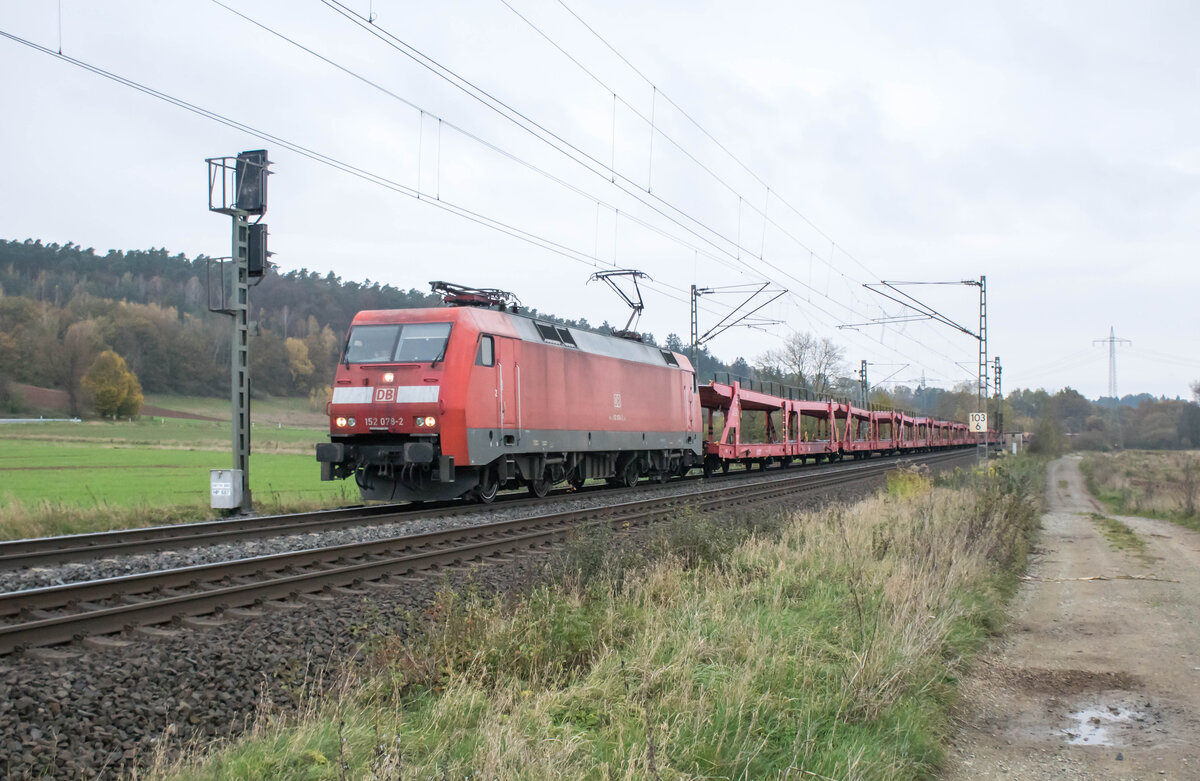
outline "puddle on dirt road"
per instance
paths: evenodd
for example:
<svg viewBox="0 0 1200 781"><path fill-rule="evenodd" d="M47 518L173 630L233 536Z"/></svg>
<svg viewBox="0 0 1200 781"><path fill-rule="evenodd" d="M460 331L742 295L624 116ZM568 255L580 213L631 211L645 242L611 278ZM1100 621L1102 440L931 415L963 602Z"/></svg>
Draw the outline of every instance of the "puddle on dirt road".
<svg viewBox="0 0 1200 781"><path fill-rule="evenodd" d="M1145 722L1145 716L1140 712L1120 706L1084 707L1067 715L1070 725L1061 731L1069 745L1110 746L1125 745L1126 741L1121 739L1122 733L1127 733Z"/></svg>

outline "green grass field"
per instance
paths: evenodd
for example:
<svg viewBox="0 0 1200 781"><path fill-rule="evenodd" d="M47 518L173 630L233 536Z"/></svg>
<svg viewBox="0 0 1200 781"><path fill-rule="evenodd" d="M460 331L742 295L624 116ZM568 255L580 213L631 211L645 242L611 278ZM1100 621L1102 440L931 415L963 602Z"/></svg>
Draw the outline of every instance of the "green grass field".
<svg viewBox="0 0 1200 781"><path fill-rule="evenodd" d="M109 447L115 446L165 449L230 450L231 428L228 422L206 421L156 417L145 417L132 422L90 421L79 423L56 423L4 424L0 429L0 440L10 444L3 449L21 451L16 442ZM273 453L286 452L311 454L316 443L327 439L325 430L256 423L252 427L252 447L255 452ZM0 458L12 458L14 453L0 454Z"/></svg>
<svg viewBox="0 0 1200 781"><path fill-rule="evenodd" d="M29 506L45 500L76 507L130 507L140 505L165 506L209 503L209 469L229 467L231 456L214 450L186 450L116 446L107 443L73 444L26 442L0 453L0 507L16 502ZM251 457L251 489L256 497L273 502L343 500L342 484L320 483L318 466L313 455L262 453Z"/></svg>
<svg viewBox="0 0 1200 781"><path fill-rule="evenodd" d="M253 420L260 425L311 428L325 429L329 424L323 409L314 409L307 398L271 398L253 400L251 406ZM229 398L217 398L170 395L148 395L145 400L146 405L184 411L199 415L205 415L227 421L230 415Z"/></svg>
<svg viewBox="0 0 1200 781"><path fill-rule="evenodd" d="M3 424L0 428L0 539L65 533L204 519L218 514L210 509L209 470L231 466L230 425L226 422L147 416L132 422L92 421L81 423ZM252 428L251 489L259 512L280 512L359 503L360 499L353 481L321 482L314 446L327 438L325 429L284 423L295 418L311 424L312 418L291 410L300 400L285 400L264 406ZM165 397L152 400L158 406L201 414L220 414L222 401Z"/></svg>

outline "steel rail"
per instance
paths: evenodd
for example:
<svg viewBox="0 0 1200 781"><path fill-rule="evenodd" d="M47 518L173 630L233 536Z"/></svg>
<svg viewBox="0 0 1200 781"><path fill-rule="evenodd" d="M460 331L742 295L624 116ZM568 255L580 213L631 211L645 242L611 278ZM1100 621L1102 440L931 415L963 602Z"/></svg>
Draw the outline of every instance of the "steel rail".
<svg viewBox="0 0 1200 781"><path fill-rule="evenodd" d="M81 561L113 556L176 549L234 541L391 523L433 517L451 517L478 512L485 506L454 501L416 505L396 504L365 506L283 515L242 517L201 522L7 541L0 541L0 570ZM500 500L508 505L523 506L543 501L513 495ZM894 463L898 459L912 458L914 453L880 457L876 462ZM714 476L715 479L739 479L747 473L739 470L735 476Z"/></svg>
<svg viewBox="0 0 1200 781"><path fill-rule="evenodd" d="M253 604L367 582L548 545L585 527L606 523L624 526L646 523L684 507L703 510L733 504L759 503L874 478L894 468L895 462L858 462L833 471L799 473L786 479L718 486L693 493L637 500L604 506L368 542L356 543L0 594L0 616L19 619L0 627L0 655L26 648L68 642L93 634L107 634ZM954 453L925 459L938 463L975 457L970 453ZM54 615L47 612L55 609L78 611ZM124 604L96 605L104 601L120 600ZM253 582L232 582L251 577Z"/></svg>
<svg viewBox="0 0 1200 781"><path fill-rule="evenodd" d="M362 506L284 515L242 517L200 522L0 542L0 569L79 561L109 556L158 551L227 542L247 538L262 538L361 526L377 525L433 517L450 517L480 511L483 505L464 504L460 501L418 504ZM534 501L513 495L506 503L517 504Z"/></svg>

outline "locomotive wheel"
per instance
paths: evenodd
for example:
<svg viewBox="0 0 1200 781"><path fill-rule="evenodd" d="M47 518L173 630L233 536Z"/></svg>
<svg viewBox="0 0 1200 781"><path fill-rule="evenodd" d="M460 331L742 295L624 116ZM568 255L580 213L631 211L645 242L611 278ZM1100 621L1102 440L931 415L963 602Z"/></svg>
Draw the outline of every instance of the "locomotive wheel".
<svg viewBox="0 0 1200 781"><path fill-rule="evenodd" d="M637 483L640 477L640 469L638 461L635 459L629 462L625 467L621 475L621 483L626 487L634 487Z"/></svg>
<svg viewBox="0 0 1200 781"><path fill-rule="evenodd" d="M475 492L475 497L480 503L487 504L492 503L498 493L499 485L490 469L484 468L480 478L480 483Z"/></svg>
<svg viewBox="0 0 1200 781"><path fill-rule="evenodd" d="M573 488L577 490L581 489L585 483L586 479L583 477L576 474L572 474L568 481Z"/></svg>
<svg viewBox="0 0 1200 781"><path fill-rule="evenodd" d="M528 482L527 487L529 494L537 498L544 498L548 493L550 486L550 480L544 476L538 479L533 479Z"/></svg>

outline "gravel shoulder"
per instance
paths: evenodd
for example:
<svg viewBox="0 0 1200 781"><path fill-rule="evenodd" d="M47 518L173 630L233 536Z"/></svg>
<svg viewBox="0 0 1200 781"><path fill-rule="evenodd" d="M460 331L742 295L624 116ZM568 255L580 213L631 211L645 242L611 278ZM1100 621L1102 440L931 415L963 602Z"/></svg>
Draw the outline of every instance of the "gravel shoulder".
<svg viewBox="0 0 1200 781"><path fill-rule="evenodd" d="M1120 517L1146 544L1144 551L1113 549L1094 522L1091 514L1104 512L1087 492L1074 456L1050 464L1047 511L1027 579L1015 600L1009 631L962 682L957 728L948 753L945 779L1101 779L1200 778L1200 534L1162 520Z"/></svg>

